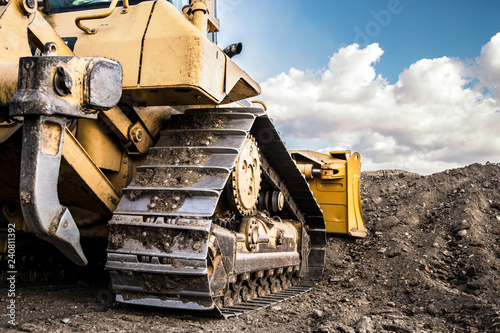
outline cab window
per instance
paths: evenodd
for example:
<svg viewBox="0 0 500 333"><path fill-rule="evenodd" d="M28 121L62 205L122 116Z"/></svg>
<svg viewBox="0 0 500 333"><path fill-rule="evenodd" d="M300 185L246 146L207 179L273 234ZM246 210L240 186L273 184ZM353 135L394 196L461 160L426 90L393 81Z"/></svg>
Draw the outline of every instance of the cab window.
<svg viewBox="0 0 500 333"><path fill-rule="evenodd" d="M61 12L83 10L102 8L106 8L110 6L112 0L48 0L50 12ZM184 5L188 5L190 0L169 0L173 5L181 11ZM147 0L129 0L129 5L134 5ZM119 0L117 7L123 6L123 2Z"/></svg>

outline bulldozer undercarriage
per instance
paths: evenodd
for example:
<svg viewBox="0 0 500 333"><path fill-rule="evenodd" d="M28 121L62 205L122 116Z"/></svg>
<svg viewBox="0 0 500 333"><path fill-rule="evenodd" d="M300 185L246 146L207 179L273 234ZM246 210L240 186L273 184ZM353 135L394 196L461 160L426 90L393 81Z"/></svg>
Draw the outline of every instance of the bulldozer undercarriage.
<svg viewBox="0 0 500 333"><path fill-rule="evenodd" d="M123 190L124 194L109 224L108 253L106 268L111 274L112 285L117 301L131 304L197 310L211 310L225 316L236 315L273 304L305 292L311 288L311 281L323 272L325 253L324 220L304 178L298 170L271 122L261 109L234 109L189 110L184 114L172 116L170 128L162 132L156 147L151 148L146 161L130 185Z"/></svg>

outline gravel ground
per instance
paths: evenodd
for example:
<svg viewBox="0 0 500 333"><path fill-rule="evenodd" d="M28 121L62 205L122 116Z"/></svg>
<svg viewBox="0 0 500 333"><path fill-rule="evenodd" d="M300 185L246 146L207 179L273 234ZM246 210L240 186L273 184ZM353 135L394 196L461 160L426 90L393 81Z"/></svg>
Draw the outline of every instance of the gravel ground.
<svg viewBox="0 0 500 333"><path fill-rule="evenodd" d="M500 165L488 163L484 165L476 164L427 176L395 170L363 173L361 189L364 221L371 234L363 240L331 235L328 239L327 262L325 273L311 292L267 309L224 320L192 314L118 305L104 306L96 301L96 295L105 288L105 284L80 282L70 284L18 285L16 299L16 326L9 325L6 314L1 317L0 328L6 332L199 332L479 332L500 332L500 281L498 277L500 266ZM7 290L4 286L0 291L0 301L5 309L8 303Z"/></svg>

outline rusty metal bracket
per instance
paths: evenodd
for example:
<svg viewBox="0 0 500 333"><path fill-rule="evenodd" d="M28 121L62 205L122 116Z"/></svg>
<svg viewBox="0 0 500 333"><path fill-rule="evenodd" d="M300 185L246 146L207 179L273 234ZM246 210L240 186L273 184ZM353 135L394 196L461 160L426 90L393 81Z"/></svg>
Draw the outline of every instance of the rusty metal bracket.
<svg viewBox="0 0 500 333"><path fill-rule="evenodd" d="M55 43L46 43L45 48L47 56L37 57L20 57L18 90L10 102L10 116L46 115L60 115L68 117L97 119L97 111L110 109L117 104L121 96L122 88L122 76L121 65L114 61L99 57L83 58L72 56L57 56L57 47Z"/></svg>
<svg viewBox="0 0 500 333"><path fill-rule="evenodd" d="M23 215L29 229L53 244L78 265L86 265L87 261L81 247L79 230L69 210L60 204L57 189L66 125L69 118L96 118L98 111L108 109L116 105L121 96L121 66L116 62L102 58L81 58L74 56L57 56L57 46L53 43L47 43L45 49L45 56L20 58L18 90L10 102L10 116L24 116L24 122L21 164L20 198Z"/></svg>
<svg viewBox="0 0 500 333"><path fill-rule="evenodd" d="M137 153L142 154L147 153L152 141L154 140L149 133L147 127L140 121L133 123L121 109L117 106L107 111L99 113L99 117L109 126L118 137L127 151L131 154Z"/></svg>

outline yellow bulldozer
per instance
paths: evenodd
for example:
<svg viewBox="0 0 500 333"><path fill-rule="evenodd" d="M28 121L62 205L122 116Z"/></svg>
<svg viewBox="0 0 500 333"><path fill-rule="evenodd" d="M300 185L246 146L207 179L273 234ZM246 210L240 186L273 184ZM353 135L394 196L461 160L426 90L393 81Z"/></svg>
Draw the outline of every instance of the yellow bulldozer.
<svg viewBox="0 0 500 333"><path fill-rule="evenodd" d="M247 101L260 93L260 86L230 58L241 52L241 44L233 44L222 50L215 42L219 27L215 0L96 1L92 0L0 0L0 206L2 273L10 272L29 280L60 278L65 271L96 262L93 253L106 254L105 267L111 278L111 286L117 302L159 307L210 311L227 317L262 307L307 291L324 270L326 241L325 222L322 211L296 163L307 162L308 154L296 153L294 161L264 110ZM355 209L356 227L346 222L350 215L324 205L323 210L334 213L337 224L349 226L331 231L362 236L359 205ZM50 259L49 242L74 263L69 268ZM345 206L359 194L359 183L348 185L346 189L358 187L358 193L347 192ZM315 161L308 177L318 182L314 176L319 165ZM357 169L344 167L344 175ZM240 107L227 107L237 102Z"/></svg>

